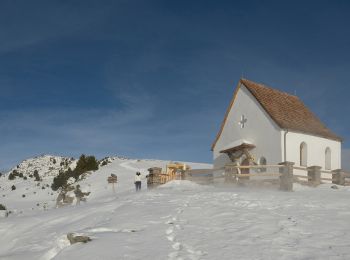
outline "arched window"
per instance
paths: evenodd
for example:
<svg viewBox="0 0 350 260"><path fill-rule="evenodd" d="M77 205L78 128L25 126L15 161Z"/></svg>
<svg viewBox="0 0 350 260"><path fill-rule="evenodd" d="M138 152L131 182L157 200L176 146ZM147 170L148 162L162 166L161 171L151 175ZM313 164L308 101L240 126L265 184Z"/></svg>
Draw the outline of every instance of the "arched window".
<svg viewBox="0 0 350 260"><path fill-rule="evenodd" d="M260 157L259 161L259 165L267 165L267 161L265 157ZM260 172L266 172L266 168L260 168Z"/></svg>
<svg viewBox="0 0 350 260"><path fill-rule="evenodd" d="M307 167L307 144L304 142L302 142L300 146L300 166L304 166Z"/></svg>
<svg viewBox="0 0 350 260"><path fill-rule="evenodd" d="M327 170L331 170L331 150L328 146L325 151L325 169Z"/></svg>

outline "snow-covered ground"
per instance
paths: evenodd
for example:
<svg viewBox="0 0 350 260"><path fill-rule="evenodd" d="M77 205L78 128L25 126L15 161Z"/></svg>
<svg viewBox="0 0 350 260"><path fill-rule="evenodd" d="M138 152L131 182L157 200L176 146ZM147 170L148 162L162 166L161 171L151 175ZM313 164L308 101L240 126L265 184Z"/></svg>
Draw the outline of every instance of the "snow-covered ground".
<svg viewBox="0 0 350 260"><path fill-rule="evenodd" d="M7 218L0 218L0 259L166 259L350 259L350 188L330 189L331 185L325 184L317 188L312 188L296 185L294 193L282 192L275 189L228 186L203 186L187 181L174 181L152 190L147 190L145 182L140 193L134 191L133 179L135 171L139 170L145 174L150 166L165 166L166 162L150 160L130 160L115 158L112 162L93 173L80 183L83 189L91 191L88 202L79 206L71 206L55 209L54 200L57 194L49 195L46 189L39 193L33 194L33 189L37 189L35 185L24 185L18 189L27 189L28 196L21 198L22 190L10 191L1 189L1 202L14 212ZM71 232L90 236L93 240L85 244L79 243L70 245L66 235ZM118 174L118 182L115 195L106 180L111 173ZM194 168L208 168L212 165L189 164ZM0 178L0 187L9 182L4 178ZM47 209L35 205L46 203Z"/></svg>

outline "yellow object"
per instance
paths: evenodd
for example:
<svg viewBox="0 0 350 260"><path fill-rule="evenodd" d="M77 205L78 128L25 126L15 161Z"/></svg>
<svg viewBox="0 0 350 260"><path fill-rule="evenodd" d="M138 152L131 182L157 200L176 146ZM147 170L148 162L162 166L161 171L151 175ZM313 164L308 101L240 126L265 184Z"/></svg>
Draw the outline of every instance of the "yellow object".
<svg viewBox="0 0 350 260"><path fill-rule="evenodd" d="M184 174L186 170L190 170L190 167L185 164L175 162L177 163L171 163L167 165L166 164L165 172L163 172L161 168L154 167L149 169L148 169L150 173L148 176L148 182L147 180L148 187L152 187L155 185L163 184L170 181L175 180L180 180L184 178Z"/></svg>
<svg viewBox="0 0 350 260"><path fill-rule="evenodd" d="M165 174L166 174L170 176L175 176L173 175L181 174L185 171L190 169L190 167L185 164L181 163L171 163L167 165L166 166L166 170Z"/></svg>

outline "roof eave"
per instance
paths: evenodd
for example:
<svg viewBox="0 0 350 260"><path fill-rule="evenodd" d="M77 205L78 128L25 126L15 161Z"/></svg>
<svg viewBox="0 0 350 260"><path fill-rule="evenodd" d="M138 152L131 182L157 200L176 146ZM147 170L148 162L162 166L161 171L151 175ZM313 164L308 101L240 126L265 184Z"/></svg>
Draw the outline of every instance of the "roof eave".
<svg viewBox="0 0 350 260"><path fill-rule="evenodd" d="M334 133L334 137L322 135L319 135L317 134L304 131L297 130L290 128L282 128L283 131L293 132L303 134L311 135L317 137L319 137L340 142L342 143L344 140L344 138L336 135Z"/></svg>
<svg viewBox="0 0 350 260"><path fill-rule="evenodd" d="M211 147L211 151L213 151L216 145L216 144L220 137L222 133L224 127L226 123L229 112L230 112L236 98L238 92L242 83L241 80L238 83L233 95L233 97L232 97L229 105L226 111L225 116L222 122L218 133L217 134L215 139Z"/></svg>

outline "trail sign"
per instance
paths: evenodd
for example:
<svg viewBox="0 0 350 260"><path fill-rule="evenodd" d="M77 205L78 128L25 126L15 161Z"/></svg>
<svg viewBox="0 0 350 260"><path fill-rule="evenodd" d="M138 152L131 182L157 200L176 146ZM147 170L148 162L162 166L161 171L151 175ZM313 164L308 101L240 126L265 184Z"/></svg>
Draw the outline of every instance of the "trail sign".
<svg viewBox="0 0 350 260"><path fill-rule="evenodd" d="M114 174L110 174L112 175L107 178L107 182L110 184L112 184L113 189L113 193L115 193L115 188L114 184L117 183L117 176Z"/></svg>

